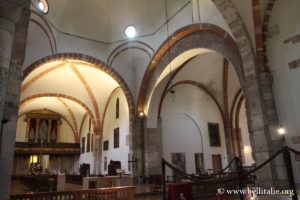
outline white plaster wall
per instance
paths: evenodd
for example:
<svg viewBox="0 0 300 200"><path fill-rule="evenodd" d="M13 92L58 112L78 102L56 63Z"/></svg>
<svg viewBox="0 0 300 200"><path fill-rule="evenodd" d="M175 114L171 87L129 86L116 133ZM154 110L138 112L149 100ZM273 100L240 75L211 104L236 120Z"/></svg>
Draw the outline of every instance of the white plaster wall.
<svg viewBox="0 0 300 200"><path fill-rule="evenodd" d="M108 56L108 45L103 43L91 40L79 38L80 37L75 37L63 34L64 33L58 33L57 36L57 43L58 48L57 52L60 53L65 53L63 52L72 53L83 53L81 54L92 56L99 59L105 63Z"/></svg>
<svg viewBox="0 0 300 200"><path fill-rule="evenodd" d="M199 0L200 16L200 22L203 23L209 23L218 26L223 29L228 33L230 34L233 39L234 37L229 27L222 14L211 0Z"/></svg>
<svg viewBox="0 0 300 200"><path fill-rule="evenodd" d="M206 86L211 92L223 108L223 94L222 90L223 90L222 86L223 82L222 83L223 77L223 68L224 56L216 52L210 52L201 54L200 54L194 58L182 69L178 75L174 78L175 82L183 80L193 80L202 84Z"/></svg>
<svg viewBox="0 0 300 200"><path fill-rule="evenodd" d="M211 154L221 154L222 160L222 168L228 165L227 157L224 130L221 115L217 107L210 97L207 95L200 89L194 86L188 85L180 85L176 87L176 98L173 103L170 95L167 95L163 103L162 114L163 156L166 160L171 161L171 152L184 152L186 155L186 165L187 173L195 173L195 162L194 153L202 153L202 144L200 135L195 124L188 118L180 113L186 113L194 119L200 128L203 137L204 159L206 169L212 169L212 161ZM210 147L208 132L208 122L219 124L219 128L221 141L221 147ZM169 170L167 174L172 174Z"/></svg>
<svg viewBox="0 0 300 200"><path fill-rule="evenodd" d="M228 33L234 38L234 37L228 25L222 15L217 8L214 3L210 0L201 0L199 1L200 13L200 22L203 23L207 23L216 25L223 29ZM186 6L169 21L168 30L169 28L169 35L170 35L177 30L183 27L193 23L200 23L197 21L192 22L192 9L191 4L189 4ZM167 31L167 26L165 25L157 31L153 36L153 42L150 44L153 49L156 50L159 48L163 41L165 41L168 36Z"/></svg>
<svg viewBox="0 0 300 200"><path fill-rule="evenodd" d="M115 94L112 97L109 103L107 108L107 112L104 120L103 129L103 137L102 142L108 140L109 142L109 150L105 151L101 150L102 152L101 173L106 175L109 171L104 171L104 157L108 157L107 158L108 165L110 160L121 161L121 168L125 170L127 174L131 172L128 171L128 161L129 145L126 145L126 137L129 133L129 114L128 105L124 94L122 90L117 90ZM114 148L113 145L114 140L113 139L114 135L113 133L114 129L119 127L119 148ZM119 98L120 112L119 118L117 120L115 116L116 110L115 103L117 98ZM103 142L102 145L103 148Z"/></svg>
<svg viewBox="0 0 300 200"><path fill-rule="evenodd" d="M30 21L29 25L27 37L26 48L24 66L25 69L27 67L35 61L52 54L51 47L48 37L38 25Z"/></svg>
<svg viewBox="0 0 300 200"><path fill-rule="evenodd" d="M84 164L82 163L90 164L90 173L93 173L95 169L94 168L94 154L93 149L89 152L87 152L87 135L89 132L89 117L86 117L82 127L81 138L80 137L81 149L82 147L82 138L85 137L85 153L81 153L79 157L79 164L77 165ZM93 127L91 123L91 133L93 133ZM90 136L90 139L92 140L92 136ZM92 145L92 141L90 143L90 145ZM95 139L95 134L94 136L94 141Z"/></svg>
<svg viewBox="0 0 300 200"><path fill-rule="evenodd" d="M198 55L191 59L180 71L174 78L173 83L185 80L192 80L200 83L210 90L215 97L223 109L223 88L222 84L223 76L223 67L224 57L220 54L216 52L207 52ZM169 76L166 76L156 87L151 97L151 101L149 105L149 111L147 119L147 128L155 128L157 125L157 113L159 101L162 95L162 92L165 86L167 81L169 80ZM235 94L240 87L240 83L234 68L231 64L229 64L228 89L229 104L231 104L233 98ZM186 58L181 58L184 60ZM169 68L166 69L169 70Z"/></svg>
<svg viewBox="0 0 300 200"><path fill-rule="evenodd" d="M149 110L147 114L146 112L147 118L147 128L157 128L157 123L158 107L160 100L161 97L165 86L166 85L168 80L169 80L169 76L168 76L160 82L156 87L154 91L149 104Z"/></svg>
<svg viewBox="0 0 300 200"><path fill-rule="evenodd" d="M129 87L129 88L133 95L135 102L137 99L141 81L143 77L145 71L150 61L150 57L149 56L146 52L136 49L129 49L119 54L114 60L111 67L115 69L122 77L126 82Z"/></svg>
<svg viewBox="0 0 300 200"><path fill-rule="evenodd" d="M278 35L275 35L267 40L267 54L274 80L273 89L277 112L279 119L279 123L285 127L286 131L286 141L289 146L299 151L300 149L300 144L294 144L290 141L292 136L300 136L300 95L299 91L300 75L300 67L289 71L288 63L300 57L300 43L292 44L293 43L284 44L283 41L300 33L300 22L299 24L300 14L299 10L300 4L300 0L291 0L287 1L283 0L277 0L274 6L271 16L269 24L270 27L278 24L280 32ZM292 156L295 179L296 183L300 183L300 162L295 161L293 154Z"/></svg>

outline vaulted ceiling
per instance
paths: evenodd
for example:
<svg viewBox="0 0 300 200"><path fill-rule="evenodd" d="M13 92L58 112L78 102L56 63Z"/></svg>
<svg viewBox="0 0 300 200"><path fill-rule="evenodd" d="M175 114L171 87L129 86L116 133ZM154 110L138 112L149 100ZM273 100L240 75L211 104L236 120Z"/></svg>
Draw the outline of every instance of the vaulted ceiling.
<svg viewBox="0 0 300 200"><path fill-rule="evenodd" d="M95 119L101 119L106 105L110 95L120 85L112 77L105 72L86 62L75 60L60 60L43 64L29 73L23 81L21 89L21 102L19 110L19 116L29 111L47 109L60 114L71 124L76 133L79 131L80 125L86 114Z"/></svg>

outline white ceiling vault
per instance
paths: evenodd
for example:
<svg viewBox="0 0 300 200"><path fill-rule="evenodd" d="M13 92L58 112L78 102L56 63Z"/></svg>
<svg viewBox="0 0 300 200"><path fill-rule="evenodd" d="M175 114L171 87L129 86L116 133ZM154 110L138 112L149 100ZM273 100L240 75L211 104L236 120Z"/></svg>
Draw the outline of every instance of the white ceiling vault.
<svg viewBox="0 0 300 200"><path fill-rule="evenodd" d="M34 110L50 110L60 114L71 124L74 131L80 135L80 125L86 114L95 119L102 119L105 107L111 94L119 85L110 75L86 62L74 60L60 60L58 61L52 61L41 65L28 74L23 81L21 89L21 103L19 109L19 116Z"/></svg>
<svg viewBox="0 0 300 200"><path fill-rule="evenodd" d="M111 42L122 39L125 39L124 31L127 25L135 25L137 28L137 32L138 36L143 35L150 34L156 31L166 20L165 1L159 0L128 0L124 1L114 0L49 0L49 12L46 16L47 18L59 31L85 37L91 39L100 41ZM183 6L190 0L167 0L168 15L171 16L179 10Z"/></svg>

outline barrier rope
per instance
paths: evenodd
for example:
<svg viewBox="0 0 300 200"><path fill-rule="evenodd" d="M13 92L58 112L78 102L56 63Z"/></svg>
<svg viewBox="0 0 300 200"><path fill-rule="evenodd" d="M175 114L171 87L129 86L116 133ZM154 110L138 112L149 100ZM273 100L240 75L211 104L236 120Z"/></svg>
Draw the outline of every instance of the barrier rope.
<svg viewBox="0 0 300 200"><path fill-rule="evenodd" d="M211 175L207 177L197 177L193 175L188 174L180 170L173 165L167 161L163 159L163 163L169 167L171 169L182 176L198 183L218 183L230 181L237 181L249 176L259 170L270 162L274 159L280 154L287 150L296 154L300 155L300 152L294 149L287 147L283 147L283 148L279 150L268 159L262 163L260 165L241 175L237 175L234 177L226 178L222 178L210 180L202 180L205 179L209 179L218 175L220 175L227 169L228 169L233 162L234 160L238 159L237 157L233 158L228 165L228 166L223 169L222 170L221 172L214 174Z"/></svg>

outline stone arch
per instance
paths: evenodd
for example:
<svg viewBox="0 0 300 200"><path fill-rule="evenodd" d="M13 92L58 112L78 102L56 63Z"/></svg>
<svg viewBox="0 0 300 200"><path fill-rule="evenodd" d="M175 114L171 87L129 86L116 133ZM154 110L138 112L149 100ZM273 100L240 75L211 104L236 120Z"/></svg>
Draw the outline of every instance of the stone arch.
<svg viewBox="0 0 300 200"><path fill-rule="evenodd" d="M23 80L34 70L39 67L43 64L54 61L68 59L72 59L76 60L85 61L88 66L93 67L100 70L104 72L110 76L119 84L123 91L126 97L128 103L129 111L129 118L130 132L132 129L132 127L135 115L135 109L133 97L130 91L128 86L122 77L113 69L100 60L96 58L86 55L79 53L61 53L57 54L54 54L43 58L35 62L29 66L24 70Z"/></svg>
<svg viewBox="0 0 300 200"><path fill-rule="evenodd" d="M280 144L276 143L275 139L271 139L271 131L274 130L274 126L278 125L276 111L271 87L272 83L272 76L268 73L260 73L257 67L255 58L247 32L236 10L231 2L227 4L228 0L215 0L216 5L223 15L230 27L235 37L236 41L227 33L222 29L212 24L195 24L189 25L180 29L171 35L160 47L149 64L143 78L138 98L137 108L140 113L146 109L158 78L169 62L169 58L172 60L185 51L195 48L206 48L211 49L222 54L226 59L232 63L237 73L245 98L251 145L253 150L253 157L258 165L268 159L272 154L274 148L279 148ZM262 184L268 186L277 183L281 185L282 181L278 181L276 170L281 170L281 166L272 162L271 165L266 167L268 172L268 177L264 176L265 172L261 172L261 177L257 180Z"/></svg>
<svg viewBox="0 0 300 200"><path fill-rule="evenodd" d="M232 63L236 70L242 86L245 84L244 72L242 64L242 59L239 53L238 47L235 42L230 36L229 34L222 29L214 25L210 24L192 24L194 25L189 25L180 29L171 35L161 46L156 53L148 66L143 78L138 98L138 103L137 108L139 112L143 112L147 103L150 99L150 95L154 88L157 80L160 74L164 69L167 65L169 60L168 57L170 55L171 60L178 56L182 53L188 50L200 48L205 48L213 50L222 54L228 60Z"/></svg>
<svg viewBox="0 0 300 200"><path fill-rule="evenodd" d="M269 23L274 6L276 2L276 0L269 0L267 6L267 10L266 8L265 14L263 18L262 32L263 38L263 54L265 55L260 55L264 57L264 64L265 70L270 71L270 68L267 57L267 51L266 44L268 36L268 34L269 28L268 30Z"/></svg>

